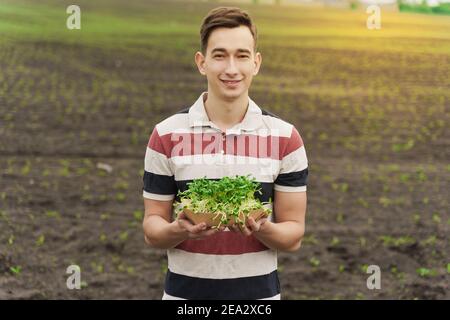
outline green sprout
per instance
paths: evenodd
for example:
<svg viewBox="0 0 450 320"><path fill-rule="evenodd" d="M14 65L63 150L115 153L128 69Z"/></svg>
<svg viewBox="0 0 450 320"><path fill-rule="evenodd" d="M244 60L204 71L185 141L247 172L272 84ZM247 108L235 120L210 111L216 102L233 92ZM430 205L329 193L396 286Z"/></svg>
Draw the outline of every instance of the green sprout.
<svg viewBox="0 0 450 320"><path fill-rule="evenodd" d="M20 275L21 271L22 271L22 267L20 266L12 266L9 268L12 273L12 274L16 275Z"/></svg>

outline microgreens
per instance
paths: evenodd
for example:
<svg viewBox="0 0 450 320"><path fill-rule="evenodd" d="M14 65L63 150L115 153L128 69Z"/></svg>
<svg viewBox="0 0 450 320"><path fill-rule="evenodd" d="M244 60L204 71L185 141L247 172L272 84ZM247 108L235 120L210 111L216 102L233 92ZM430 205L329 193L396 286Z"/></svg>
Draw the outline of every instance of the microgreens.
<svg viewBox="0 0 450 320"><path fill-rule="evenodd" d="M253 210L263 209L266 214L271 214L271 209L265 208L264 205L272 203L271 199L267 202L262 202L254 197L256 193L262 194L260 183L256 182L254 178L250 178L250 175L244 176L240 176L236 175L235 178L225 177L219 180L212 180L204 178L196 179L187 184L189 188L182 192L178 191L180 202L174 202L177 215L184 209L188 209L198 214L203 213L217 213L216 217L221 215L220 224L227 224L232 216L240 224L244 223L239 215L242 213L246 216Z"/></svg>

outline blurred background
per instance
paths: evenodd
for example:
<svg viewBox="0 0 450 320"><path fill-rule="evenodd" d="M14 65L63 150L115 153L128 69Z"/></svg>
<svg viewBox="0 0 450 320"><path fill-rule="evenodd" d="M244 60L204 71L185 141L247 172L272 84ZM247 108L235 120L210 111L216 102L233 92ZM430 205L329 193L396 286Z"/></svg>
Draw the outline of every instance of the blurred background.
<svg viewBox="0 0 450 320"><path fill-rule="evenodd" d="M145 247L141 225L143 215L142 178L146 145L154 125L179 110L190 106L206 88L206 80L197 72L193 55L200 47L199 30L203 18L210 9L222 5L239 6L250 13L259 30L259 50L263 57L262 67L250 90L250 95L261 107L296 125L304 140L310 168L306 233L301 250L293 254L279 253L280 280L284 299L449 299L449 244L450 135L449 131L450 97L450 3L435 1L379 1L381 12L381 29L371 31L366 27L368 2L339 0L309 1L222 1L70 0L0 0L0 299L103 299L108 298L161 299L167 263L165 251ZM68 290L66 268L73 263L81 267L81 290ZM366 285L368 265L378 265L381 270L381 290L369 290ZM68 30L66 8L75 3L81 8L81 29Z"/></svg>

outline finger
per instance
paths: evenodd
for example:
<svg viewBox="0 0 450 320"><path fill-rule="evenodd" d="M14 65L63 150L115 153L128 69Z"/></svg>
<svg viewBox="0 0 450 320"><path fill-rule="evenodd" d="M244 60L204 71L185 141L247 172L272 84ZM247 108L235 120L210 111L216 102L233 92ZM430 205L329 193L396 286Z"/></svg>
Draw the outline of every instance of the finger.
<svg viewBox="0 0 450 320"><path fill-rule="evenodd" d="M218 230L216 229L207 229L209 230L204 230L195 234L192 234L192 239L199 240L203 239L214 234L218 232Z"/></svg>
<svg viewBox="0 0 450 320"><path fill-rule="evenodd" d="M268 219L267 218L263 218L259 220L259 223L260 227L266 223Z"/></svg>
<svg viewBox="0 0 450 320"><path fill-rule="evenodd" d="M247 224L250 229L250 230L254 231L258 231L259 229L259 224L257 223L256 222L253 217L249 217L247 220Z"/></svg>
<svg viewBox="0 0 450 320"><path fill-rule="evenodd" d="M218 229L210 229L208 230L202 231L201 234L205 237L210 236L218 232Z"/></svg>
<svg viewBox="0 0 450 320"><path fill-rule="evenodd" d="M180 218L178 218L177 221L178 223L183 229L188 230L194 226L194 224L190 223L192 222L186 219Z"/></svg>
<svg viewBox="0 0 450 320"><path fill-rule="evenodd" d="M201 224L193 225L189 225L187 229L188 231L188 232L196 234L199 233L207 228L206 223L199 223Z"/></svg>
<svg viewBox="0 0 450 320"><path fill-rule="evenodd" d="M240 231L245 235L248 236L252 233L247 227L245 224L239 224Z"/></svg>

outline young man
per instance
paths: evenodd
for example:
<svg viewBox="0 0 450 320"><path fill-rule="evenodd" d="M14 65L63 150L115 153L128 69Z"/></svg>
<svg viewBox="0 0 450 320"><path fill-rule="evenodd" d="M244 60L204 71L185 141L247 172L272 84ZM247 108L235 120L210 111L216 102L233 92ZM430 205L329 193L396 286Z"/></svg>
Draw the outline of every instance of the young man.
<svg viewBox="0 0 450 320"><path fill-rule="evenodd" d="M299 249L305 229L307 161L302 139L294 126L261 109L248 97L248 91L254 76L258 73L262 59L256 48L257 36L256 29L247 13L237 8L221 7L211 11L204 20L201 29L201 52L195 53L195 61L201 74L207 77L208 88L190 108L181 111L156 125L151 135L145 157L144 190L145 217L143 224L145 240L151 247L168 249L168 268L163 299L280 299L280 287L277 272L277 250L292 252ZM249 219L246 226L220 230L208 228L203 224L194 225L182 214L176 219L173 214L173 200L179 200L176 192L186 190L188 182L198 178L219 179L225 176L232 177L251 174L262 185L262 195L257 195L262 202L273 198L273 213L269 218L256 221Z"/></svg>

